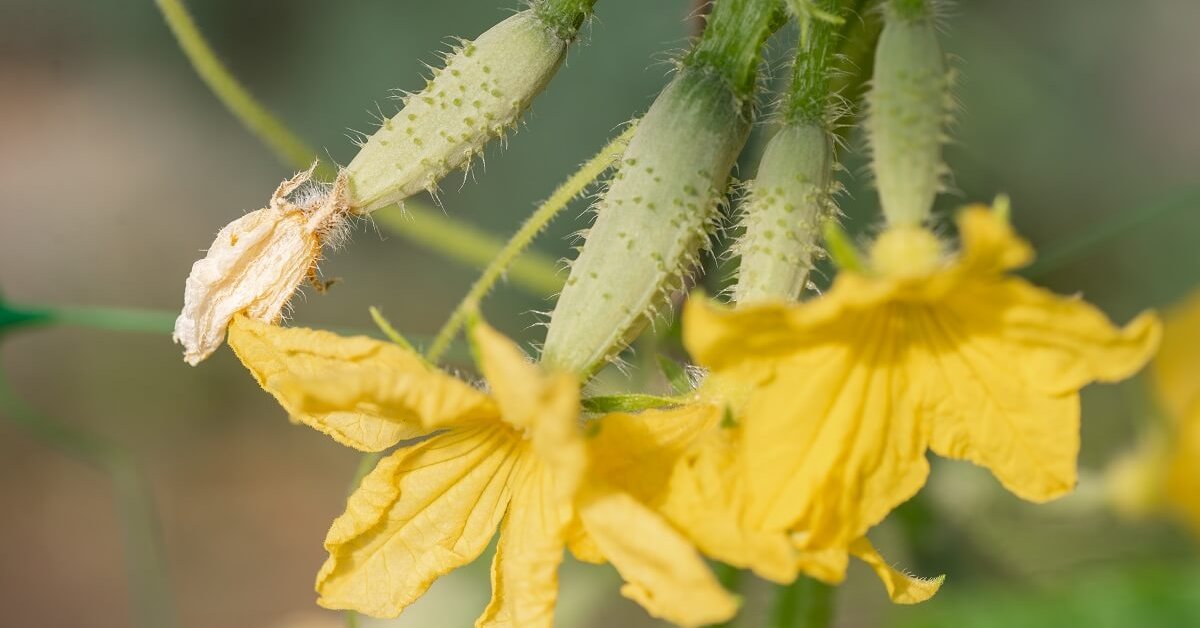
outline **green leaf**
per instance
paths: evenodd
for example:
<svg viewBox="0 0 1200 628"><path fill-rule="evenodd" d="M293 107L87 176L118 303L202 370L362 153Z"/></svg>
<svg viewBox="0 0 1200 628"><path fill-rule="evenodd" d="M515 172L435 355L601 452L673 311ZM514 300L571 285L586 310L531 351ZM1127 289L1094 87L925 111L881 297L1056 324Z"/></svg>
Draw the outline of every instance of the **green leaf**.
<svg viewBox="0 0 1200 628"><path fill-rule="evenodd" d="M644 410L679 405L679 401L671 398L645 394L623 394L619 395L597 396L582 399L582 405L585 410L596 413L623 412L638 412Z"/></svg>
<svg viewBox="0 0 1200 628"><path fill-rule="evenodd" d="M672 359L663 355L658 355L658 363L661 371L676 393L682 395L691 392L693 388L692 383L684 367Z"/></svg>

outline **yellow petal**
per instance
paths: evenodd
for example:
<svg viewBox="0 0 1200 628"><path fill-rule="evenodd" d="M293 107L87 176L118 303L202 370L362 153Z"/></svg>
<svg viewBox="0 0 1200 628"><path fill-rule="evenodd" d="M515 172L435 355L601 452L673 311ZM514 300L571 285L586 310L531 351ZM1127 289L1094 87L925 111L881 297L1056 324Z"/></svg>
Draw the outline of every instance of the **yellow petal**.
<svg viewBox="0 0 1200 628"><path fill-rule="evenodd" d="M924 316L913 315L914 332L923 338L910 361L911 377L929 415L930 446L938 454L987 466L1004 487L1026 500L1043 502L1064 494L1075 487L1079 449L1079 394L1049 395L1033 387L1020 374L1022 365L1002 342L999 349L989 345L988 340L966 328L969 324L928 313Z"/></svg>
<svg viewBox="0 0 1200 628"><path fill-rule="evenodd" d="M344 337L326 331L273 326L240 316L230 326L229 344L260 385L275 397L294 420L310 426L344 444L365 451L381 451L403 440L427 434L431 427L467 422L495 415L495 408L486 395L426 365L418 356L396 345L360 336Z"/></svg>
<svg viewBox="0 0 1200 628"><path fill-rule="evenodd" d="M909 313L915 339L909 368L924 411L930 414L931 446L939 455L973 461L990 469L1008 490L1027 500L1040 501L1056 498L1072 489L1076 483L1079 442L1079 387L1097 379L1109 381L1128 376L1147 361L1158 344L1159 328L1153 315L1142 315L1123 330L1115 328L1102 314L1081 300L1059 297L1016 279L969 282L938 307L915 308Z"/></svg>
<svg viewBox="0 0 1200 628"><path fill-rule="evenodd" d="M691 539L703 553L727 564L752 570L760 577L780 583L792 582L801 566L799 553L793 548L787 530L763 530L747 522L745 474L741 465L739 442L736 428L713 426L707 430L703 442L692 448L676 462L665 497L659 507L662 513ZM846 570L843 557L842 573Z"/></svg>
<svg viewBox="0 0 1200 628"><path fill-rule="evenodd" d="M1177 432L1167 473L1166 492L1173 509L1195 534L1200 536L1200 404L1196 404L1183 416Z"/></svg>
<svg viewBox="0 0 1200 628"><path fill-rule="evenodd" d="M345 513L335 520L324 543L330 555L317 576L318 603L330 609L352 609L372 616L393 617L422 595L436 578L472 561L486 548L510 500L509 480L519 459L520 442L507 427L497 426L452 430L398 450L381 461L349 499Z"/></svg>
<svg viewBox="0 0 1200 628"><path fill-rule="evenodd" d="M972 274L996 274L1028 264L1033 258L1033 251L1029 244L1015 233L1008 220L985 206L975 205L962 210L956 218L962 244L959 266L965 272Z"/></svg>
<svg viewBox="0 0 1200 628"><path fill-rule="evenodd" d="M936 594L945 579L945 575L930 579L923 579L903 573L891 567L877 551L868 539L863 537L851 544L849 549L851 553L868 564L883 583L892 601L898 604L915 604L928 600Z"/></svg>
<svg viewBox="0 0 1200 628"><path fill-rule="evenodd" d="M472 325L471 336L480 367L492 390L503 420L529 438L537 455L554 470L556 485L563 493L561 497L568 500L572 497L586 466L586 452L579 426L579 389L577 379L565 373L546 373L529 361L519 347L485 323L478 322Z"/></svg>
<svg viewBox="0 0 1200 628"><path fill-rule="evenodd" d="M777 365L773 378L761 385L742 413L744 458L746 462L749 523L768 531L800 530L805 534L800 544L807 549L844 548L884 518L891 509L911 497L924 484L929 468L925 456L929 427L919 419L907 388L910 366L903 361L907 319L886 308L873 312L843 317L842 324L828 331L825 342L802 349Z"/></svg>
<svg viewBox="0 0 1200 628"><path fill-rule="evenodd" d="M1181 417L1200 401L1200 291L1196 291L1185 302L1167 313L1162 347L1154 362L1154 381L1159 398L1169 416L1173 418Z"/></svg>
<svg viewBox="0 0 1200 628"><path fill-rule="evenodd" d="M717 404L699 402L686 404L675 408L649 410L635 414L611 413L594 420L589 426L589 437L586 441L590 454L592 474L610 484L635 496L638 500L653 506L663 499L670 476L678 458L702 435L715 428L721 419L723 409Z"/></svg>
<svg viewBox="0 0 1200 628"><path fill-rule="evenodd" d="M870 281L852 272L843 272L838 275L834 288L820 298L797 305L778 303L763 303L734 310L702 299L690 299L685 306L683 317L683 339L685 347L699 364L718 371L736 367L746 368L751 363L781 359L814 343L819 343L828 333L827 327L837 327L850 311L872 307L889 295L888 282Z"/></svg>
<svg viewBox="0 0 1200 628"><path fill-rule="evenodd" d="M549 467L535 457L527 456L515 481L511 504L502 524L500 538L492 568L492 598L484 613L476 622L478 628L548 628L552 627L558 587L557 569L562 560L568 525L572 517L571 509L557 497L561 492Z"/></svg>
<svg viewBox="0 0 1200 628"><path fill-rule="evenodd" d="M1142 368L1157 350L1162 333L1161 324L1154 313L1143 313L1122 328L1118 328L1099 310L1078 297L1064 297L1034 286L1021 279L1012 278L1000 280L978 280L967 282L939 306L939 320L958 327L979 338L980 343L995 359L1021 365L1017 370L1033 388L1052 393L1064 394L1078 391L1083 386L1094 381L1111 382L1127 378Z"/></svg>
<svg viewBox="0 0 1200 628"><path fill-rule="evenodd" d="M579 510L580 519L602 553L614 566L626 582L621 589L622 594L638 602L652 615L682 626L696 626L722 622L732 617L737 611L737 602L717 581L702 558L687 540L656 514L625 493L608 489L598 488L590 491L581 499Z"/></svg>
<svg viewBox="0 0 1200 628"><path fill-rule="evenodd" d="M576 559L582 562L599 565L607 562L594 540L587 532L577 517L569 525L565 534L567 548Z"/></svg>

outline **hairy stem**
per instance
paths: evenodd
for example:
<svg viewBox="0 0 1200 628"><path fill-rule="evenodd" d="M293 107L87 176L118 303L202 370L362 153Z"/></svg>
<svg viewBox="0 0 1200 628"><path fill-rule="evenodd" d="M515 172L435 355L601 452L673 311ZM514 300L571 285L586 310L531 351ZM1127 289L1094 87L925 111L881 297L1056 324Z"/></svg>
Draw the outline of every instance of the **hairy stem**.
<svg viewBox="0 0 1200 628"><path fill-rule="evenodd" d="M714 7L699 41L684 60L684 65L695 68L707 68L715 71L728 80L737 97L745 98L753 94L755 85L762 44L783 22L780 0L718 0Z"/></svg>
<svg viewBox="0 0 1200 628"><path fill-rule="evenodd" d="M804 22L806 29L801 38L803 44L798 51L793 66L793 77L782 112L784 123L811 123L823 126L829 123L831 75L834 53L837 49L840 26L829 19L806 18ZM821 0L818 4L819 9L833 18L839 18L842 9L840 0Z"/></svg>

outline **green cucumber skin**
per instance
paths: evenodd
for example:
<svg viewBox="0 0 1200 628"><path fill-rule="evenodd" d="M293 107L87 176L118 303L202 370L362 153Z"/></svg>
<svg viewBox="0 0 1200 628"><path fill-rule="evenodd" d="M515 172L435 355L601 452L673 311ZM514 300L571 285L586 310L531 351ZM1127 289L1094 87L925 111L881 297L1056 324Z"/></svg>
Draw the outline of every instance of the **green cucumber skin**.
<svg viewBox="0 0 1200 628"><path fill-rule="evenodd" d="M357 212L365 214L423 191L435 191L438 182L451 171L465 166L491 141L513 127L535 97L545 88L564 60L569 42L559 38L531 9L513 15L449 54L445 67L437 71L422 91L408 96L401 111L387 121L373 134L346 168L351 192L351 203Z"/></svg>
<svg viewBox="0 0 1200 628"><path fill-rule="evenodd" d="M821 222L835 212L831 197L834 161L832 137L825 127L817 124L796 123L783 126L772 138L763 153L755 180L750 183L746 204L740 216L744 230L734 250L741 256L734 300L740 305L771 300L797 301L807 283L814 259L818 252Z"/></svg>
<svg viewBox="0 0 1200 628"><path fill-rule="evenodd" d="M588 374L618 353L653 316L657 300L677 287L696 265L702 248L706 245L727 190L732 167L750 132L750 103L738 98L718 75L685 67L657 98L641 121L606 192L595 207L597 216L577 257L552 315L541 361L554 369Z"/></svg>
<svg viewBox="0 0 1200 628"><path fill-rule="evenodd" d="M873 82L868 98L869 112L865 123L872 150L873 169L883 211L890 225L920 225L927 220L947 171L941 157L941 147L946 140L945 129L950 110L949 78L933 18L909 20L889 14L877 47Z"/></svg>

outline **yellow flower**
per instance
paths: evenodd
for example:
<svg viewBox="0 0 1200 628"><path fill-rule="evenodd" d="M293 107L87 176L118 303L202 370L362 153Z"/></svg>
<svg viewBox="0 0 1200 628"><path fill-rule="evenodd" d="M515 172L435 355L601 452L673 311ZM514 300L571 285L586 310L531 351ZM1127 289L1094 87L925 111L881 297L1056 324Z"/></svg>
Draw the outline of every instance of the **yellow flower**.
<svg viewBox="0 0 1200 628"><path fill-rule="evenodd" d="M1153 364L1152 374L1157 399L1165 417L1163 424L1144 436L1136 449L1114 463L1107 474L1109 496L1116 508L1125 514L1138 517L1164 511L1171 512L1200 536L1200 291L1167 314L1162 348Z"/></svg>
<svg viewBox="0 0 1200 628"><path fill-rule="evenodd" d="M733 566L752 569L760 576L781 583L792 582L800 572L834 585L844 580L849 555L853 554L866 562L882 581L894 603L916 603L934 596L943 580L911 577L890 567L864 536L845 548L813 552L800 549L789 530L768 532L744 521L748 496L744 459L739 454L740 427L730 422L725 405L719 401L726 393L710 380L696 395L696 400L676 408L646 411L638 414L610 414L598 419L595 435L587 441L595 463L594 472L659 511L690 537L704 553Z"/></svg>
<svg viewBox="0 0 1200 628"><path fill-rule="evenodd" d="M567 542L586 536L588 542L578 548L594 561L610 561L627 582L621 592L642 604L652 614L688 627L722 621L736 613L736 602L717 582L692 544L636 498L589 473L585 440L579 428L578 384L572 375L543 373L513 343L480 322L472 330L473 346L491 392L482 392L435 369L401 347L365 338L344 338L325 332L274 327L240 316L231 326L229 343L260 382L297 419L357 448L378 451L414 438L383 459L350 498L345 513L334 522L324 544L330 555L317 577L318 602L328 608L357 610L375 616L395 616L424 593L436 578L479 557L499 526L500 538L492 571L493 597L477 626L550 627L557 593L557 569Z"/></svg>
<svg viewBox="0 0 1200 628"><path fill-rule="evenodd" d="M1123 329L1116 329L1101 312L1078 298L1058 296L1004 273L1029 261L1033 252L997 213L978 206L962 211L958 222L963 248L950 256L932 233L920 227L896 227L883 232L873 246L868 272L842 271L827 294L800 305L769 304L732 311L694 300L685 311L684 340L696 360L720 376L752 387L741 411L741 456L745 464L746 520L765 532L793 530L801 547L816 550L847 548L925 483L929 468L925 451L986 466L1014 494L1036 502L1061 496L1075 485L1079 432L1079 388L1094 380L1113 381L1130 376L1151 357L1159 341L1160 325L1154 314L1144 313Z"/></svg>

